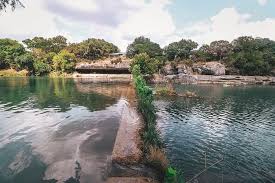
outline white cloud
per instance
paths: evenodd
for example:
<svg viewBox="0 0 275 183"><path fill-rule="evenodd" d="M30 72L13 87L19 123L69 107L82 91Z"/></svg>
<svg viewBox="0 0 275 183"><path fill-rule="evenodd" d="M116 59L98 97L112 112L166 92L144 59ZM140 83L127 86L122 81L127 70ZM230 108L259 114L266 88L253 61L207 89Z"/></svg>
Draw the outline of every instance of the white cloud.
<svg viewBox="0 0 275 183"><path fill-rule="evenodd" d="M223 9L216 15L207 19L197 22L192 22L180 30L176 28L175 23L167 7L173 0L153 0L149 1L145 0L117 0L115 3L108 0L61 0L57 1L51 0L39 0L33 1L29 0L25 0L26 9L17 9L13 12L2 12L0 18L0 37L8 37L21 40L35 36L42 36L49 37L61 34L66 36L70 42L77 42L91 37L102 38L117 45L124 51L127 46L135 37L143 35L148 37L164 46L173 41L177 41L183 38L192 39L200 43L209 43L214 40L225 39L230 41L239 36L248 35L263 37L267 37L275 40L275 34L274 30L275 24L275 19L269 18L256 21L252 20L252 15L239 13L235 8L227 8ZM57 6L59 11L56 11Z"/></svg>
<svg viewBox="0 0 275 183"><path fill-rule="evenodd" d="M260 5L263 6L267 4L268 0L257 0Z"/></svg>
<svg viewBox="0 0 275 183"><path fill-rule="evenodd" d="M82 0L78 1L72 0L61 0L57 1L49 0L38 0L34 1L26 0L24 2L26 9L17 9L13 12L2 13L0 17L0 37L9 37L19 39L24 39L28 37L39 36L43 36L48 37L62 34L70 38L69 41L78 41L92 37L96 37L103 38L116 44L124 51L126 47L135 37L142 35L150 37L156 41L162 40L162 38L172 34L176 29L172 18L166 7L170 2L170 0L153 0L149 1L145 0L134 0L130 1L126 0L118 0L114 2L106 0L95 0L91 1L87 0Z"/></svg>
<svg viewBox="0 0 275 183"><path fill-rule="evenodd" d="M240 36L245 36L245 35L257 37L264 37L269 38L275 40L275 34L274 30L275 24L275 19L268 18L261 20L252 20L252 15L248 14L242 14L238 12L235 8L226 8L221 10L218 14L212 17L207 20L195 23L180 31L178 34L184 37L190 38L195 40L201 44L204 43L210 43L211 41L218 40L222 39L230 41Z"/></svg>

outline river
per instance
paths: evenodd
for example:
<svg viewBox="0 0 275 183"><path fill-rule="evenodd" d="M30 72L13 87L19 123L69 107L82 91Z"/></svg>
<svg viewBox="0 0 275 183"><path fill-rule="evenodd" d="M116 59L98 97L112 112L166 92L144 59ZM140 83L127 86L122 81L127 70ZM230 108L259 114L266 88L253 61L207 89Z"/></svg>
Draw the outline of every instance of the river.
<svg viewBox="0 0 275 183"><path fill-rule="evenodd" d="M106 170L108 160L111 155L121 115L122 109L125 105L126 101L121 99L121 95L129 87L125 85L106 85L86 84L75 82L71 79L26 78L2 78L0 81L0 183L53 183L58 182L75 183L79 182L84 183L96 183L103 182Z"/></svg>
<svg viewBox="0 0 275 183"><path fill-rule="evenodd" d="M158 111L158 125L164 142L165 150L171 163L183 176L186 181L193 179L191 182L210 183L222 182L235 183L270 183L275 182L275 87L261 86L244 86L226 87L213 85L209 86L183 85L176 85L175 87L178 93L183 93L187 91L194 91L198 96L197 98L171 97L167 97L157 98L155 105ZM207 171L201 174L196 178L192 178L205 169L206 166ZM224 160L212 167L210 166L221 160Z"/></svg>

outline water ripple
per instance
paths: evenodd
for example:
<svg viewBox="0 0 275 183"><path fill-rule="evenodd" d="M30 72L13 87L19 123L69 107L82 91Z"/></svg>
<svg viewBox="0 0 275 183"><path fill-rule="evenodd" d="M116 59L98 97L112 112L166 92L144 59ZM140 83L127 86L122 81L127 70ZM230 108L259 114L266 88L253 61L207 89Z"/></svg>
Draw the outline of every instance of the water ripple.
<svg viewBox="0 0 275 183"><path fill-rule="evenodd" d="M207 166L224 157L223 163L216 166L208 171L206 177L215 182L219 182L221 178L220 174L223 166L224 180L226 182L275 182L275 110L275 88L269 87L231 87L229 88L205 86L176 86L178 92L189 90L197 92L203 98L197 99L188 99L180 98L170 101L166 99L159 99L156 103L158 114L158 123L168 156L173 165L183 170L186 178L189 179L204 168L204 160L205 152L207 155ZM200 182L206 181L201 177Z"/></svg>

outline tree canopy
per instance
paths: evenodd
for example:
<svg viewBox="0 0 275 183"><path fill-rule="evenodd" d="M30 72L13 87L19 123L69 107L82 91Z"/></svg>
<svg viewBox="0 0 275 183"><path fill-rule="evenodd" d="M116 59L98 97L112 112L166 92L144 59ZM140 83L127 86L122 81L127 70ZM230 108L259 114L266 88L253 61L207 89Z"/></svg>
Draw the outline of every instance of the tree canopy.
<svg viewBox="0 0 275 183"><path fill-rule="evenodd" d="M199 44L191 40L187 40L183 39L182 40L178 42L174 42L170 44L164 48L164 52L168 60L173 61L171 60L182 59L188 59L191 55L193 50L197 48Z"/></svg>
<svg viewBox="0 0 275 183"><path fill-rule="evenodd" d="M6 9L9 5L12 9L13 10L18 6L24 7L24 5L22 4L20 0L0 0L0 11Z"/></svg>
<svg viewBox="0 0 275 183"><path fill-rule="evenodd" d="M120 51L118 47L111 43L104 41L106 40L100 39L91 38L80 43L75 43L70 45L66 48L69 52L73 53L79 58L93 60L99 59L104 57L109 56L109 54L118 52Z"/></svg>
<svg viewBox="0 0 275 183"><path fill-rule="evenodd" d="M47 53L52 52L57 53L59 52L66 47L67 47L67 40L65 37L61 36L56 36L56 37L45 39L47 38L39 37L35 37L32 39L27 39L23 41L29 49L40 49L45 52Z"/></svg>
<svg viewBox="0 0 275 183"><path fill-rule="evenodd" d="M159 45L150 41L150 39L143 37L138 37L127 47L127 55L133 59L131 66L134 64L139 65L143 74L151 75L159 70L165 61L175 61L188 60L190 63L200 61L218 61L222 62L235 71L237 71L242 75L270 75L275 67L275 41L265 38L255 38L247 36L242 36L230 42L223 40L214 41L208 45L206 44L197 49L198 44L191 40L182 40L178 42L174 42L165 47L163 51ZM119 52L119 48L113 44L101 39L90 38L79 43L68 44L66 38L62 36L57 36L50 38L36 37L24 40L22 44L16 40L8 39L0 39L0 69L7 69L11 68L17 70L27 69L31 74L40 75L44 75L53 71L62 72L72 72L77 61L86 60L95 60L108 57L110 53Z"/></svg>
<svg viewBox="0 0 275 183"><path fill-rule="evenodd" d="M245 36L246 37L240 37L236 39L232 42L233 48L233 52L231 57L231 61L234 67L235 67L239 70L241 74L246 75L268 75L275 66L275 41L269 40L271 39L262 38L258 38L254 39L253 37L249 37Z"/></svg>
<svg viewBox="0 0 275 183"><path fill-rule="evenodd" d="M127 57L132 58L136 55L143 53L146 53L149 57L154 58L161 56L162 56L162 49L161 49L159 44L153 42L148 38L146 38L142 36L137 38L136 38L133 43L130 44L127 48L127 49L126 53Z"/></svg>

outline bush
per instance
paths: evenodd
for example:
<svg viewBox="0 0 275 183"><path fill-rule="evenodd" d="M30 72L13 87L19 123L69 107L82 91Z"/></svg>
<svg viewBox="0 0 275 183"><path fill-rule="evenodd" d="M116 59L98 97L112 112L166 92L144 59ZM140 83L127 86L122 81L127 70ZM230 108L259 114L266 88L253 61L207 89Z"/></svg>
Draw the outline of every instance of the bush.
<svg viewBox="0 0 275 183"><path fill-rule="evenodd" d="M132 71L134 66L137 65L139 66L141 74L148 75L152 75L157 72L161 65L161 64L158 60L154 58L150 58L146 53L144 53L136 55L132 61L131 65L130 66L130 70Z"/></svg>
<svg viewBox="0 0 275 183"><path fill-rule="evenodd" d="M62 50L61 52L53 57L53 67L54 71L61 71L62 73L67 72L69 73L72 72L75 66L76 62L76 58L74 54L72 53L70 53L66 50Z"/></svg>
<svg viewBox="0 0 275 183"><path fill-rule="evenodd" d="M27 52L29 53L26 53L15 58L16 68L20 70L26 69L27 70L33 72L34 68L33 63L34 63L34 59L31 53Z"/></svg>
<svg viewBox="0 0 275 183"><path fill-rule="evenodd" d="M51 66L49 64L45 63L41 60L38 60L38 59L34 61L34 68L35 74L36 76L40 76L45 75L51 72Z"/></svg>
<svg viewBox="0 0 275 183"><path fill-rule="evenodd" d="M0 77L25 77L29 75L28 71L26 70L17 71L13 69L8 69L6 70L0 70Z"/></svg>

